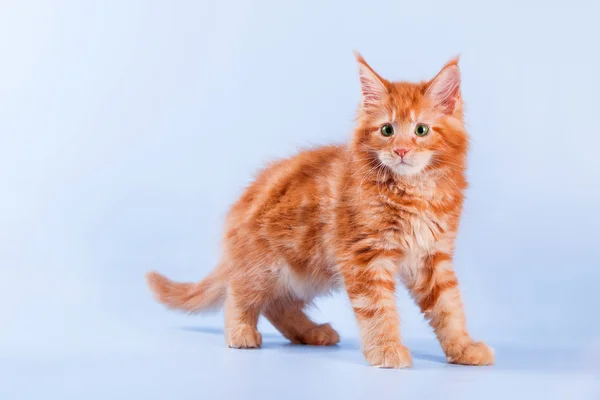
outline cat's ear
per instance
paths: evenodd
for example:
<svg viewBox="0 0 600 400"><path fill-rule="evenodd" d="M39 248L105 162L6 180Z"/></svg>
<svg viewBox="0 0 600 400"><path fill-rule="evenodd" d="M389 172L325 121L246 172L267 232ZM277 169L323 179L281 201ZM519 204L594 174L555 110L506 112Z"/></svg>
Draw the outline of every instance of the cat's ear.
<svg viewBox="0 0 600 400"><path fill-rule="evenodd" d="M388 82L382 78L370 67L359 53L355 51L354 54L357 60L362 94L362 104L364 108L368 108L380 105L382 101L388 94Z"/></svg>
<svg viewBox="0 0 600 400"><path fill-rule="evenodd" d="M456 57L448 62L437 75L436 77L429 82L426 92L426 95L432 100L435 105L440 107L446 114L452 114L461 101L460 88L461 79L458 64L459 59Z"/></svg>

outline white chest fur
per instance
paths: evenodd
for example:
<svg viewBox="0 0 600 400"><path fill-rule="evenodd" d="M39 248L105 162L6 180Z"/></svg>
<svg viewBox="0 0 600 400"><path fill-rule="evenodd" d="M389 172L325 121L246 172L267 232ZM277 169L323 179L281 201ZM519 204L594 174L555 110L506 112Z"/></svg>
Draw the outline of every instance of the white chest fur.
<svg viewBox="0 0 600 400"><path fill-rule="evenodd" d="M399 264L399 272L401 277L406 280L411 280L418 275L418 270L422 265L424 260L427 256L436 252L442 244L443 238L442 228L444 223L432 216L422 215L414 215L402 221L402 229L400 233L397 233L399 247L403 251L404 255Z"/></svg>

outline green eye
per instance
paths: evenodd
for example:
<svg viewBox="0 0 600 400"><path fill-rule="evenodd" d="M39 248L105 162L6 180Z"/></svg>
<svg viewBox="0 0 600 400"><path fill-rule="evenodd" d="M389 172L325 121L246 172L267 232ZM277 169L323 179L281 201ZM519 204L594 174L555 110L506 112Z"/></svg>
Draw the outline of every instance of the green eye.
<svg viewBox="0 0 600 400"><path fill-rule="evenodd" d="M389 137L393 135L394 134L394 130L392 125L390 124L386 124L381 127L381 134L386 137Z"/></svg>
<svg viewBox="0 0 600 400"><path fill-rule="evenodd" d="M422 137L426 135L429 131L429 127L425 125L421 124L418 124L415 129L415 133L417 136Z"/></svg>

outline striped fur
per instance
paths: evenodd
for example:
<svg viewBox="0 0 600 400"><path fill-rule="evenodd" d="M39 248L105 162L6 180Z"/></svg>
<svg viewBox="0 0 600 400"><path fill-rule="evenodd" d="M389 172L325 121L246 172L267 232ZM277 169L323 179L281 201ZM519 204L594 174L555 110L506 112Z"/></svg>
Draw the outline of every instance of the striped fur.
<svg viewBox="0 0 600 400"><path fill-rule="evenodd" d="M224 304L226 341L231 348L258 348L262 341L256 325L261 313L291 342L315 345L334 345L340 337L328 324L317 324L306 315L305 309L313 299L342 287L346 289L360 329L365 357L370 364L382 367L407 367L411 365L410 352L402 345L395 299L397 277L408 288L433 328L450 363L480 365L493 363L493 351L483 343L473 341L467 331L457 280L452 265L455 238L467 183L464 175L468 141L463 119L458 60L451 60L433 80L419 83L390 82L381 77L357 54L363 100L359 109L355 133L347 145L316 148L273 163L261 172L232 208L227 218L220 266L209 277L197 284L174 283L154 272L148 275L148 281L158 300L173 308L197 312ZM418 123L429 127L429 133L422 137L414 134ZM385 136L380 132L383 124L392 124L394 135Z"/></svg>

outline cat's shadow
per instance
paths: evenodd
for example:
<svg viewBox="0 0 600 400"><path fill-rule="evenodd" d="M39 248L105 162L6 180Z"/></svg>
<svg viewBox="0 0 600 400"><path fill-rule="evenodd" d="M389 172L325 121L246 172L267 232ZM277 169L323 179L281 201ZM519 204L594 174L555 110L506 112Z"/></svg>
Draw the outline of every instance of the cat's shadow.
<svg viewBox="0 0 600 400"><path fill-rule="evenodd" d="M414 363L415 369L450 369L455 372L462 371L470 371L470 373L483 373L494 370L517 371L543 371L556 373L561 372L576 372L580 371L597 373L600 369L600 347L594 346L590 348L567 347L532 344L499 344L491 343L495 350L496 356L496 364L491 367L470 367L448 364L437 342L430 340L409 340L405 344L410 348ZM275 351L296 354L300 357L309 353L311 357L326 358L330 361L356 365L367 366L360 348L360 343L357 339L345 338L336 346L311 346L292 344L278 333L264 333L262 351ZM223 336L225 331L221 328L207 327L188 327L180 328L186 331L202 334Z"/></svg>
<svg viewBox="0 0 600 400"><path fill-rule="evenodd" d="M361 352L360 343L356 340L348 339L344 339L338 344L334 346L310 346L298 344L293 344L288 341L281 335L277 333L262 333L263 343L260 349L269 351L274 350L281 351L286 353L309 354L327 358L333 361L356 364L365 366L367 365ZM437 355L419 351L410 351L413 359L446 365L446 359L441 355ZM192 327L188 326L181 328L182 330L204 334L217 335L224 335L224 331L222 328L208 327Z"/></svg>

